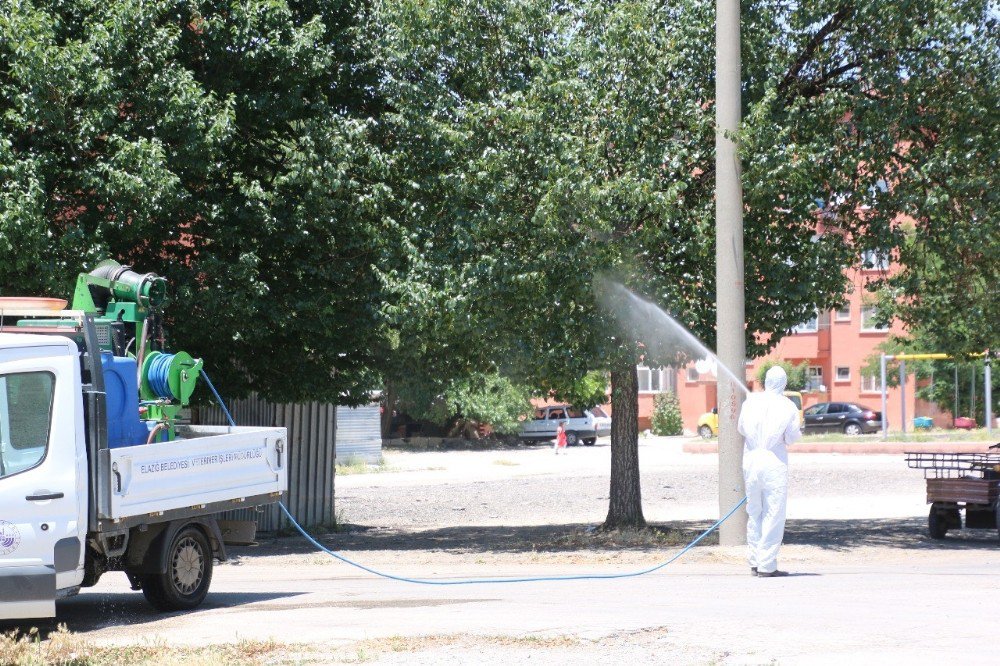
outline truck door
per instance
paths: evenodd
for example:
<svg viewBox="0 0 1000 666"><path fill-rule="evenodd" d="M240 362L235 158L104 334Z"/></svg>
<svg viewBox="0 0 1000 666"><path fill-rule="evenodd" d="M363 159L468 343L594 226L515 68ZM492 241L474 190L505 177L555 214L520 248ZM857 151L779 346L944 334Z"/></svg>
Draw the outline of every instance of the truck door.
<svg viewBox="0 0 1000 666"><path fill-rule="evenodd" d="M56 590L76 586L82 582L84 546L86 531L86 455L84 446L79 367L75 351L64 345L49 347L27 347L0 349L0 619L55 616Z"/></svg>

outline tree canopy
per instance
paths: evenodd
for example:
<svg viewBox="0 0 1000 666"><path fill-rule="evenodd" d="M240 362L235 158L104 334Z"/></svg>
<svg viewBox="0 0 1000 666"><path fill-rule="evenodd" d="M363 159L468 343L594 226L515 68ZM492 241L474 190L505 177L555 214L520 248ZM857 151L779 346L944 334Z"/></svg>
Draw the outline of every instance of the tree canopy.
<svg viewBox="0 0 1000 666"><path fill-rule="evenodd" d="M168 277L174 297L166 312L174 346L206 358L210 373L232 394L251 390L280 399L357 399L373 385L385 338L380 321L381 287L373 268L390 238L376 212L382 191L380 158L368 138L370 119L378 114L373 79L357 29L358 7L350 0L216 2L207 0L101 1L26 0L6 3L0 19L0 289L5 295L70 295L76 274L109 257Z"/></svg>

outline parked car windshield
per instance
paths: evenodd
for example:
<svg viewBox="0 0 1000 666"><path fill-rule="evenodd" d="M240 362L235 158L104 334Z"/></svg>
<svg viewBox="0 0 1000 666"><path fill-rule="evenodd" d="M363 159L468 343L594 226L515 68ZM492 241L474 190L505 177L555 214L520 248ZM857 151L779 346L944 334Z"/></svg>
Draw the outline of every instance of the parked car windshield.
<svg viewBox="0 0 1000 666"><path fill-rule="evenodd" d="M608 416L601 407L595 406L590 410L592 414L596 417L602 418L606 418Z"/></svg>

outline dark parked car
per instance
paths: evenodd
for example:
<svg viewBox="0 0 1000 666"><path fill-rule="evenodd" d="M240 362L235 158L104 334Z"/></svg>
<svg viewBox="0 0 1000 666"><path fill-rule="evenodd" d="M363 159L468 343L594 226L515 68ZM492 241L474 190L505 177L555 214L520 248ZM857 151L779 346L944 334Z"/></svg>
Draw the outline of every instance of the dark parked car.
<svg viewBox="0 0 1000 666"><path fill-rule="evenodd" d="M804 412L804 433L809 434L825 432L842 432L848 435L856 435L881 431L881 413L856 403L841 402L817 403L809 407Z"/></svg>

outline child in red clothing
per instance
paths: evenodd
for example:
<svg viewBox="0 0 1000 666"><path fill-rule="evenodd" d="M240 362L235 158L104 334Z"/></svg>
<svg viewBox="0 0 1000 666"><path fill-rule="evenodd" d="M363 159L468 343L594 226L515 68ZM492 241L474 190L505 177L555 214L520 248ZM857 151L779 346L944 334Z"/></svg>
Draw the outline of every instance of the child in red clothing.
<svg viewBox="0 0 1000 666"><path fill-rule="evenodd" d="M565 449L567 445L567 439L565 429L565 422L560 422L557 427L557 434L554 446L554 450L557 455L561 449Z"/></svg>

